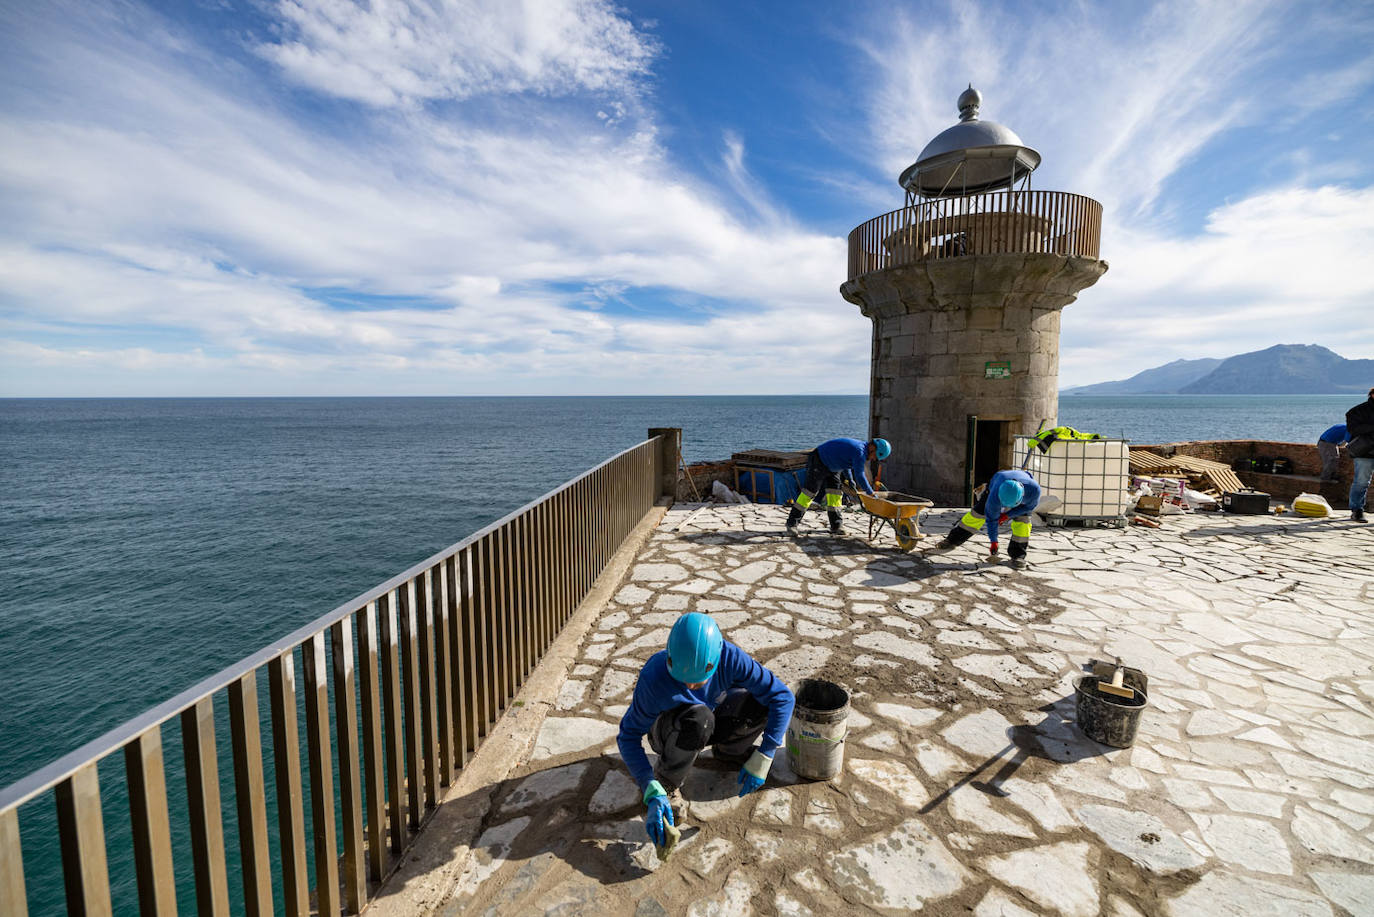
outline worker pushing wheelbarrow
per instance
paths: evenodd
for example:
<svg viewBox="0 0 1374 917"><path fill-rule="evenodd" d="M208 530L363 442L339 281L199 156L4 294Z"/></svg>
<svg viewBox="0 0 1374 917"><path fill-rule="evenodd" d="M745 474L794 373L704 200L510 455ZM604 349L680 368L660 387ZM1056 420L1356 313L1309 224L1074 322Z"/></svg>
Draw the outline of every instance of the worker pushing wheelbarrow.
<svg viewBox="0 0 1374 917"><path fill-rule="evenodd" d="M823 492L832 536L843 533L841 510L844 492L848 490L859 500L870 517L868 541L872 541L876 529L880 533L884 522L890 522L902 551L910 551L921 536L917 521L920 510L934 504L921 498L887 491L878 491L869 484L865 467L869 461L882 462L891 454L890 444L882 438L865 441L848 438L837 438L822 443L808 455L805 486L797 498L786 523L786 531L793 536L799 535L799 526L806 512Z"/></svg>

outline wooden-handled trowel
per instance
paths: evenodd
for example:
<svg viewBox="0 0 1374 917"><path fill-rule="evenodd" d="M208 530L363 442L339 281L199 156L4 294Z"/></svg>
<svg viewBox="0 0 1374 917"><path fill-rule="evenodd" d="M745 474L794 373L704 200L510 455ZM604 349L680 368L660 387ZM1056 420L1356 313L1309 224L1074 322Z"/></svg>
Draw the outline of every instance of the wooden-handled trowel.
<svg viewBox="0 0 1374 917"><path fill-rule="evenodd" d="M1127 699L1133 699L1136 693L1132 688L1122 685L1125 671L1118 656L1110 682L1099 679L1097 683L1097 688L1099 692Z"/></svg>

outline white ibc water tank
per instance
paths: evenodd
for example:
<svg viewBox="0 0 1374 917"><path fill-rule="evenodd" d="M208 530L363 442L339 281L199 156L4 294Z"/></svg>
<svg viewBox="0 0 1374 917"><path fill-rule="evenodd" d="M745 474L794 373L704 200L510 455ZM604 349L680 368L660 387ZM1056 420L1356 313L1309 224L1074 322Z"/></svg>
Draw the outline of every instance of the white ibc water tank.
<svg viewBox="0 0 1374 917"><path fill-rule="evenodd" d="M1014 450L1017 466L1030 472L1041 486L1043 493L1058 497L1061 502L1044 514L1050 519L1102 521L1124 518L1128 500L1129 466L1129 448L1126 440L1060 440L1053 442L1046 454L1028 447L1028 437L1016 437Z"/></svg>

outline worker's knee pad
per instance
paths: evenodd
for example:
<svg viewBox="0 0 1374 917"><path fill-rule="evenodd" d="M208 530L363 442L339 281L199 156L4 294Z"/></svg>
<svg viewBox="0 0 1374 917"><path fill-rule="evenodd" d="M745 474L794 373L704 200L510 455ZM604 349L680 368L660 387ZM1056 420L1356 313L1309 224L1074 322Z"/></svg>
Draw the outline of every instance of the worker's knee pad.
<svg viewBox="0 0 1374 917"><path fill-rule="evenodd" d="M698 751L705 748L715 730L715 716L709 708L701 704L696 704L683 707L677 717L677 733L676 746L680 749L688 751Z"/></svg>

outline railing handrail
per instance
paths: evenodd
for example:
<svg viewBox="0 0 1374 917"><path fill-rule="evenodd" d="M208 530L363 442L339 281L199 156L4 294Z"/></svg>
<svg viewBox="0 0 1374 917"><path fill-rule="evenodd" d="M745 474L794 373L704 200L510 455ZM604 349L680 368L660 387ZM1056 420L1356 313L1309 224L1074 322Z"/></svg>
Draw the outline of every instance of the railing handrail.
<svg viewBox="0 0 1374 917"><path fill-rule="evenodd" d="M646 440L620 452L556 488L532 500L450 546L293 631L278 640L195 684L149 710L125 722L0 790L0 812L15 808L70 777L87 764L119 750L140 735L180 714L207 697L227 688L244 676L365 606L492 533L531 508L547 501L652 440Z"/></svg>
<svg viewBox="0 0 1374 917"><path fill-rule="evenodd" d="M850 280L872 271L965 255L1037 252L1098 258L1100 243L1102 205L1094 199L1070 192L1030 189L1017 191L1001 190L919 202L879 215L857 226L848 236L848 276ZM978 228L976 243L968 250L946 251L943 245L920 248L938 237L964 235L974 227L959 222L975 215L988 215L985 225ZM896 246L887 245L895 233L911 233ZM1039 230L1029 225L1032 219L1045 221ZM931 232L932 239L917 239L923 232Z"/></svg>

